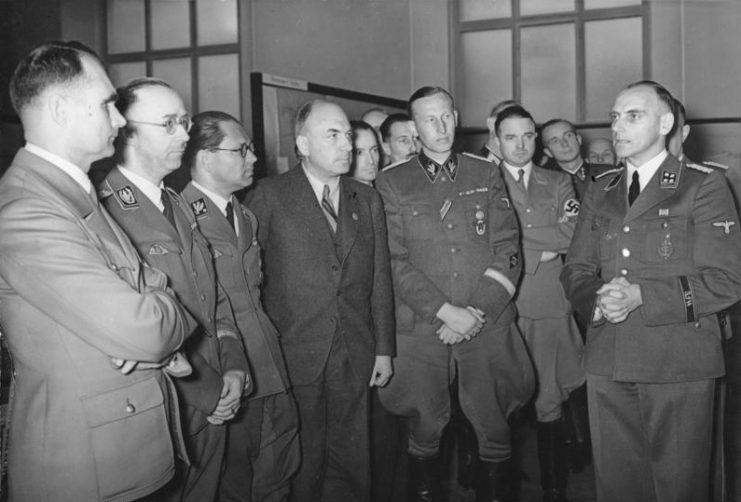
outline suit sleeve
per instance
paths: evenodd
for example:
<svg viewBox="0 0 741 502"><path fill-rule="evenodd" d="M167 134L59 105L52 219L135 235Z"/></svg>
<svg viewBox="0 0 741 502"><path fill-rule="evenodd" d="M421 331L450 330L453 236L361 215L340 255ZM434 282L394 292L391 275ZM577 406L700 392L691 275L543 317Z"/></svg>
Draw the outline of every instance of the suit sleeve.
<svg viewBox="0 0 741 502"><path fill-rule="evenodd" d="M565 264L560 277L565 293L577 315L586 322L591 323L595 307L596 293L604 283L600 276L599 248L600 244L600 226L595 216L595 206L594 195L599 192L595 183L590 183L581 205L572 241L566 256Z"/></svg>
<svg viewBox="0 0 741 502"><path fill-rule="evenodd" d="M379 195L373 190L371 201L371 212L374 235L374 266L373 287L371 299L371 309L375 334L375 347L376 355L382 355L395 356L395 326L393 290L387 232L383 204Z"/></svg>
<svg viewBox="0 0 741 502"><path fill-rule="evenodd" d="M640 280L643 303L642 311L646 325L655 326L681 322L694 322L700 317L716 313L738 301L741 296L741 231L732 196L723 175L717 171L706 175L696 195L693 207L689 208L687 214L691 220L690 248L694 259L694 273L684 276L668 274Z"/></svg>
<svg viewBox="0 0 741 502"><path fill-rule="evenodd" d="M431 322L437 322L436 314L439 310L449 299L425 274L410 263L408 250L405 243L404 232L404 225L401 210L402 203L398 194L390 181L391 177L383 174L377 178L376 187L383 200L386 217L386 222L394 290L402 302L408 306L419 316Z"/></svg>
<svg viewBox="0 0 741 502"><path fill-rule="evenodd" d="M46 315L107 355L129 360L152 362L160 362L179 348L188 332L181 306L162 289L149 285L138 291L107 265L99 250L92 244L80 221L51 203L34 199L22 199L6 204L0 212L0 274L10 287L40 311L39 315Z"/></svg>
<svg viewBox="0 0 741 502"><path fill-rule="evenodd" d="M516 291L515 286L518 282L522 269L522 259L520 251L520 233L518 221L507 192L504 181L500 173L496 171L489 176L488 198L489 238L489 245L491 261L478 279L477 283L469 298L469 304L483 310L489 319L497 320L513 297Z"/></svg>

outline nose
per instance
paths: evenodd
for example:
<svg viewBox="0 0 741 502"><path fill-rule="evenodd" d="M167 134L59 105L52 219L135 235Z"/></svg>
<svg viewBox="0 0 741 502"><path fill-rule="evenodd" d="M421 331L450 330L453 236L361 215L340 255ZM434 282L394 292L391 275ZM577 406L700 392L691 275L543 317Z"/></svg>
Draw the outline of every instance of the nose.
<svg viewBox="0 0 741 502"><path fill-rule="evenodd" d="M255 154L250 150L249 149L245 158L245 162L248 164L254 164L257 160L257 158Z"/></svg>
<svg viewBox="0 0 741 502"><path fill-rule="evenodd" d="M622 123L620 119L618 118L614 118L611 124L611 130L614 134L615 133L622 129Z"/></svg>
<svg viewBox="0 0 741 502"><path fill-rule="evenodd" d="M525 148L524 147L524 139L523 137L519 137L518 139L517 137L517 147L521 149Z"/></svg>
<svg viewBox="0 0 741 502"><path fill-rule="evenodd" d="M185 141L189 140L189 136L188 132L185 127L182 123L178 123L175 134L179 139L183 139Z"/></svg>
<svg viewBox="0 0 741 502"><path fill-rule="evenodd" d="M118 110L115 106L111 106L111 123L114 128L119 129L126 125L126 120L123 116Z"/></svg>
<svg viewBox="0 0 741 502"><path fill-rule="evenodd" d="M447 132L447 125L444 121L440 120L436 122L436 124L437 132L443 134Z"/></svg>

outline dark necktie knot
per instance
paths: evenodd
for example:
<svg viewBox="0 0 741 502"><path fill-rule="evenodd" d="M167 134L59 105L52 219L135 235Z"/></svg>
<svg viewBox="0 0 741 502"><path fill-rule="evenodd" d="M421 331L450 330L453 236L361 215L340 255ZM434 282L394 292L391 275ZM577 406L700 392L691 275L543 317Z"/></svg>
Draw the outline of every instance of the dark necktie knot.
<svg viewBox="0 0 741 502"><path fill-rule="evenodd" d="M163 214L174 228L176 228L171 200L165 188L161 189L161 202L163 206Z"/></svg>
<svg viewBox="0 0 741 502"><path fill-rule="evenodd" d="M235 230L235 223L233 207L231 200L226 205L225 212L226 218L232 229Z"/></svg>
<svg viewBox="0 0 741 502"><path fill-rule="evenodd" d="M332 230L336 232L337 226L337 219L338 219L336 211L330 197L330 189L328 185L324 185L321 204L323 210L332 229Z"/></svg>

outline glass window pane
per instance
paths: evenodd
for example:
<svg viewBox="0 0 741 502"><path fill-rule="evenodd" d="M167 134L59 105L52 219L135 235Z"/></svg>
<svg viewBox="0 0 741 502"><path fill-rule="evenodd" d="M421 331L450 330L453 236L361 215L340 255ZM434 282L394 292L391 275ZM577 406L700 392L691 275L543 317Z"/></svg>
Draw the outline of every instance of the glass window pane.
<svg viewBox="0 0 741 502"><path fill-rule="evenodd" d="M458 105L461 114L460 121L462 125L479 126L483 125L492 106L502 100L511 99L513 95L512 84L512 39L511 30L494 30L464 33L461 36L463 84Z"/></svg>
<svg viewBox="0 0 741 502"><path fill-rule="evenodd" d="M179 58L175 59L159 60L153 62L152 69L153 76L164 80L174 87L182 98L189 112L192 112L193 108L191 98L192 94L191 83L191 62L189 58Z"/></svg>
<svg viewBox="0 0 741 502"><path fill-rule="evenodd" d="M533 15L538 14L575 11L575 7L574 0L520 0L520 15Z"/></svg>
<svg viewBox="0 0 741 502"><path fill-rule="evenodd" d="M207 45L229 43L234 43L238 42L238 17L237 4L236 0L197 0L196 6L197 34L197 45Z"/></svg>
<svg viewBox="0 0 741 502"><path fill-rule="evenodd" d="M585 22L586 109L586 120L606 121L617 93L628 84L641 79L643 62L642 45L642 18L630 18Z"/></svg>
<svg viewBox="0 0 741 502"><path fill-rule="evenodd" d="M190 13L188 0L151 0L151 48L156 50L163 49L187 47L190 46Z"/></svg>
<svg viewBox="0 0 741 502"><path fill-rule="evenodd" d="M199 74L199 111L216 110L226 112L238 118L241 116L239 90L239 62L237 54L226 54L228 55L205 56L199 58L198 70Z"/></svg>
<svg viewBox="0 0 741 502"><path fill-rule="evenodd" d="M107 11L108 53L113 54L128 52L139 52L145 50L145 9L144 0L108 0Z"/></svg>
<svg viewBox="0 0 741 502"><path fill-rule="evenodd" d="M134 62L111 64L109 67L109 75L112 82L115 87L119 87L124 85L134 78L142 77L146 77L146 63L142 61L143 62Z"/></svg>
<svg viewBox="0 0 741 502"><path fill-rule="evenodd" d="M573 23L567 24L529 27L521 29L521 73L522 103L534 116L536 122L543 122L551 118L560 117L572 120L576 120L576 79L575 28Z"/></svg>
<svg viewBox="0 0 741 502"><path fill-rule="evenodd" d="M640 5L642 0L585 0L585 9L611 8L616 7L622 7L629 6Z"/></svg>
<svg viewBox="0 0 741 502"><path fill-rule="evenodd" d="M461 21L465 21L496 18L511 17L511 0L459 0L459 15Z"/></svg>

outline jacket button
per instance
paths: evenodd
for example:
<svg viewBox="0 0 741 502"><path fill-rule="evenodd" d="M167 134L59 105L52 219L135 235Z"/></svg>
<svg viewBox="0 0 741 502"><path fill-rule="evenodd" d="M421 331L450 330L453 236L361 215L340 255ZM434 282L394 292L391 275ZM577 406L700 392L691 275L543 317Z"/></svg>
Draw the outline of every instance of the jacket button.
<svg viewBox="0 0 741 502"><path fill-rule="evenodd" d="M130 413L134 413L136 410L135 406L127 399L126 412L132 414Z"/></svg>
<svg viewBox="0 0 741 502"><path fill-rule="evenodd" d="M624 233L628 233L630 231L630 227L627 225L623 227L622 230Z"/></svg>
<svg viewBox="0 0 741 502"><path fill-rule="evenodd" d="M449 229L453 229L453 225L452 223L448 223L447 228Z"/></svg>
<svg viewBox="0 0 741 502"><path fill-rule="evenodd" d="M622 251L622 256L626 258L628 258L630 255L631 254L629 249L625 248L623 248Z"/></svg>
<svg viewBox="0 0 741 502"><path fill-rule="evenodd" d="M628 270L626 269L621 269L620 272L621 275L624 276L628 275Z"/></svg>

